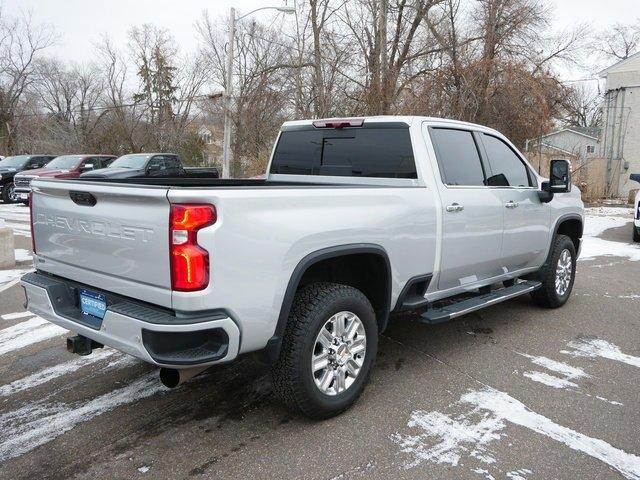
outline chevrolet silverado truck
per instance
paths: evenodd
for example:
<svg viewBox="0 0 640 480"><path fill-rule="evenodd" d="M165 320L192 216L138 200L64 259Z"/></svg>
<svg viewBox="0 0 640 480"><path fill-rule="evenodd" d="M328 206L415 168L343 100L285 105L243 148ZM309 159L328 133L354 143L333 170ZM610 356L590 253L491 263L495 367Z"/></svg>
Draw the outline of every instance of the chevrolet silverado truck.
<svg viewBox="0 0 640 480"><path fill-rule="evenodd" d="M55 155L19 155L15 156L6 157L0 161L0 198L5 203L15 203L21 200L15 190L14 178L19 172L39 169L55 158Z"/></svg>
<svg viewBox="0 0 640 480"><path fill-rule="evenodd" d="M107 167L116 157L111 155L102 155L81 154L77 155L64 155L57 157L48 163L44 167L16 174L14 178L14 190L17 200L28 204L29 195L31 190L30 185L31 181L35 178L43 177L63 179L77 178L83 173L93 170Z"/></svg>
<svg viewBox="0 0 640 480"><path fill-rule="evenodd" d="M371 373L377 352L378 334L386 329L392 312L413 311L414 315L395 316L433 325L529 293L537 305L553 308L562 306L571 294L583 227L583 205L565 160L552 160L550 180L542 179L508 139L495 130L474 124L424 117L374 117L286 122L281 128L264 179L141 178L123 179L33 180L31 210L35 271L22 277L29 310L77 334L67 340L67 349L84 355L105 344L161 367L160 380L172 387L208 368L254 351L271 363L274 394L289 406L313 418L326 418L344 411L359 397Z"/></svg>

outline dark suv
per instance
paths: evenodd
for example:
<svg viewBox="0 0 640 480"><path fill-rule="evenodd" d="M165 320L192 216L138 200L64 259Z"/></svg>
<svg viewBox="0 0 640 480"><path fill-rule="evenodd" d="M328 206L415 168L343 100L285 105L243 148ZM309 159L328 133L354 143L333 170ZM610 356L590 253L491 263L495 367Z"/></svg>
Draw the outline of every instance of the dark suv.
<svg viewBox="0 0 640 480"><path fill-rule="evenodd" d="M43 167L49 162L57 156L55 155L19 155L7 157L0 161L0 197L4 203L14 203L19 200L14 188L14 178L17 173L27 170L35 170Z"/></svg>

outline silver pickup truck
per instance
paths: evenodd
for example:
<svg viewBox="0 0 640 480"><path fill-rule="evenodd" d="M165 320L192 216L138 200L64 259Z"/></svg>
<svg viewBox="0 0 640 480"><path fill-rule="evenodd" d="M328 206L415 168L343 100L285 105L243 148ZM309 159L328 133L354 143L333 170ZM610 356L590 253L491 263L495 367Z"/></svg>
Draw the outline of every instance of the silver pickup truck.
<svg viewBox="0 0 640 480"><path fill-rule="evenodd" d="M391 313L412 310L414 320L432 325L520 295L530 294L536 303L551 308L563 305L571 293L583 227L583 207L577 187L572 189L568 162L552 160L550 181L540 177L504 135L483 126L427 117L375 117L286 122L277 138L265 180L215 180L190 177L81 180L34 180L31 207L35 272L22 277L29 310L77 334L66 341L70 351L84 355L105 344L161 367L160 378L171 387L213 365L233 360L241 354L257 352L272 364L274 393L289 406L315 419L339 414L357 399L370 376L376 355L378 334L386 329Z"/></svg>

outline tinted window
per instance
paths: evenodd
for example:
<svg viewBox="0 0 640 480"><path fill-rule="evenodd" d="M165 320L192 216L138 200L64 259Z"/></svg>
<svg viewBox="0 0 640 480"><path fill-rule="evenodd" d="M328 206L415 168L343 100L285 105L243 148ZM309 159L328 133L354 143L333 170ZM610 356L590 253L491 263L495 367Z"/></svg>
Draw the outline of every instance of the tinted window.
<svg viewBox="0 0 640 480"><path fill-rule="evenodd" d="M435 128L430 130L443 180L447 185L484 186L484 174L477 147L471 131Z"/></svg>
<svg viewBox="0 0 640 480"><path fill-rule="evenodd" d="M341 130L333 129L326 129L291 131L282 132L275 151L270 173L314 175L375 177L398 178L417 178L416 170L408 128L382 128L357 128Z"/></svg>
<svg viewBox="0 0 640 480"><path fill-rule="evenodd" d="M487 184L491 186L522 186L526 187L530 186L528 173L525 165L509 146L501 140L491 135L483 134L483 141L491 169L491 173L487 180Z"/></svg>

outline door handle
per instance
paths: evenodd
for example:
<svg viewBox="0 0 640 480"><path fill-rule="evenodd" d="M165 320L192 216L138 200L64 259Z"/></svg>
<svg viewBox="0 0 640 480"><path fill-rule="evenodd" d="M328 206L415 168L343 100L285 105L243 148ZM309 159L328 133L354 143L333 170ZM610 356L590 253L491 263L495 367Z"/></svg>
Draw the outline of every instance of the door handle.
<svg viewBox="0 0 640 480"><path fill-rule="evenodd" d="M453 204L446 206L446 211L449 212L459 212L463 210L464 208L465 207L457 203L453 203Z"/></svg>
<svg viewBox="0 0 640 480"><path fill-rule="evenodd" d="M516 202L510 201L505 204L506 209L507 208L511 208L510 209L516 208L520 205Z"/></svg>

